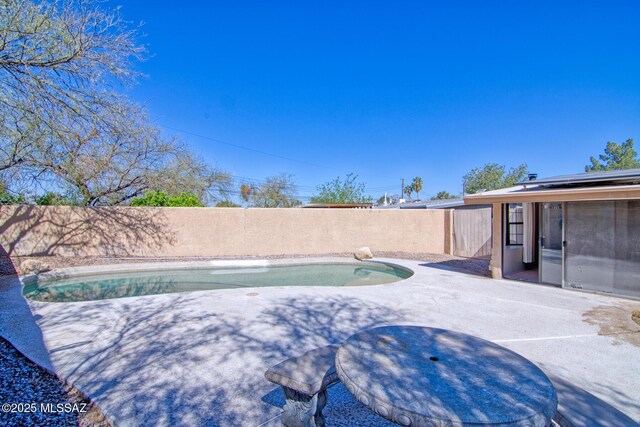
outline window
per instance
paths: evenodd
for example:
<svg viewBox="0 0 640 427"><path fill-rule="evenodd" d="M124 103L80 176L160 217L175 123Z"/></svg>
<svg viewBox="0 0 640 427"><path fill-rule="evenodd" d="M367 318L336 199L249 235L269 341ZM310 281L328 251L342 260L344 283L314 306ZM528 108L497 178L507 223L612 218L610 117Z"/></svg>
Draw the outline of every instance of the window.
<svg viewBox="0 0 640 427"><path fill-rule="evenodd" d="M523 208L521 203L511 203L507 205L507 220L506 239L507 245L523 245Z"/></svg>

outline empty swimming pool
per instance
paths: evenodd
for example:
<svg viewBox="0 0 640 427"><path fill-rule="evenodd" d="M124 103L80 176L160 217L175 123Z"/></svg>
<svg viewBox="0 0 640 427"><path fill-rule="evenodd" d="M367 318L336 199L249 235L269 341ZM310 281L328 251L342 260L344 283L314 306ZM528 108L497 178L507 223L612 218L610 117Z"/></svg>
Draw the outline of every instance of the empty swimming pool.
<svg viewBox="0 0 640 427"><path fill-rule="evenodd" d="M194 291L260 287L287 286L355 286L372 285L389 283L410 277L414 273L405 268L381 263L357 262L359 263L333 263L311 264L277 265L264 267L236 268L181 269L101 274L59 279L46 279L25 285L23 293L28 299L47 302L69 302L99 300L147 295Z"/></svg>

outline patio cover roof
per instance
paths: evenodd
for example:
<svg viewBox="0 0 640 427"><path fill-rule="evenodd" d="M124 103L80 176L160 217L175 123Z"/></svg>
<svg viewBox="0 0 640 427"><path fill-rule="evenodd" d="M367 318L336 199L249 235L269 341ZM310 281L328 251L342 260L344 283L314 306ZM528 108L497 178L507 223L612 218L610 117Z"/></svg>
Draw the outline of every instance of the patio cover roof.
<svg viewBox="0 0 640 427"><path fill-rule="evenodd" d="M640 184L628 185L593 186L587 187L551 187L540 185L519 185L508 188L469 195L464 196L465 204L513 203L528 202L551 202L584 201L621 200L636 199L640 199Z"/></svg>
<svg viewBox="0 0 640 427"><path fill-rule="evenodd" d="M640 199L640 169L621 170L558 176L521 182L513 187L467 195L463 196L465 204L471 204L539 202L592 201Z"/></svg>

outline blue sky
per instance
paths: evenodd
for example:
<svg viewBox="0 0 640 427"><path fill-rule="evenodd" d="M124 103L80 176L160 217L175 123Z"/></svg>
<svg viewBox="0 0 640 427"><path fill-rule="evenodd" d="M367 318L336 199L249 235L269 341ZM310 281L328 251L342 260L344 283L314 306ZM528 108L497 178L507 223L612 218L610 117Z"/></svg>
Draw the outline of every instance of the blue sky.
<svg viewBox="0 0 640 427"><path fill-rule="evenodd" d="M134 22L144 21L144 39L154 57L138 66L148 76L129 92L134 100L146 103L153 120L168 132L184 139L201 157L236 176L260 180L278 173L292 173L303 197L311 195L317 185L349 172L357 173L376 198L386 191L399 194L400 178L423 177L423 197L444 190L459 194L463 174L490 161L512 167L524 162L540 176L582 172L591 155L601 154L607 141L621 142L632 137L640 147L640 1L523 2L519 1L483 2L378 1L348 2L212 1L171 7L168 2L137 1L122 3L123 17ZM241 149L227 144L234 144L281 157Z"/></svg>

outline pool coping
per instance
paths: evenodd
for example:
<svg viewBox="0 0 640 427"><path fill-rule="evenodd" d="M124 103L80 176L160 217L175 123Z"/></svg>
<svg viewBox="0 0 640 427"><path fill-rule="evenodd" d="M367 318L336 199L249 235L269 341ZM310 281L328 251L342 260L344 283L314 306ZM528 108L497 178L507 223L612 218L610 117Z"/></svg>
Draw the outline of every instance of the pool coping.
<svg viewBox="0 0 640 427"><path fill-rule="evenodd" d="M90 276L107 275L115 273L133 273L159 271L175 271L195 269L213 269L228 270L238 268L258 268L295 265L309 265L329 263L346 264L364 264L368 263L383 264L409 272L413 275L415 271L405 266L383 259L358 260L354 258L340 257L315 257L311 258L273 259L243 259L196 261L182 261L118 264L106 264L87 266L71 267L56 269L39 274L33 274L18 276L20 283L24 286L43 281Z"/></svg>

